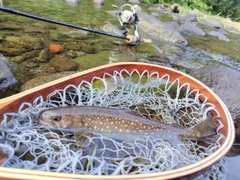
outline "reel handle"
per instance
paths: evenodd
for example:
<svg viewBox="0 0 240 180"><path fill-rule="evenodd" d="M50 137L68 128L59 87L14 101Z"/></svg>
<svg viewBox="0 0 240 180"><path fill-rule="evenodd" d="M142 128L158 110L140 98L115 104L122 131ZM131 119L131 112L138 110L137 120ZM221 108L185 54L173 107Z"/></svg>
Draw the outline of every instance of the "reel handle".
<svg viewBox="0 0 240 180"><path fill-rule="evenodd" d="M127 40L125 40L127 44L134 44L134 43L138 44L144 42L151 43L151 40L149 39L144 39L137 37L133 35L128 35L125 37L129 39Z"/></svg>
<svg viewBox="0 0 240 180"><path fill-rule="evenodd" d="M132 35L128 35L125 37L129 39L127 40L125 40L127 44L135 43L137 41L137 37Z"/></svg>

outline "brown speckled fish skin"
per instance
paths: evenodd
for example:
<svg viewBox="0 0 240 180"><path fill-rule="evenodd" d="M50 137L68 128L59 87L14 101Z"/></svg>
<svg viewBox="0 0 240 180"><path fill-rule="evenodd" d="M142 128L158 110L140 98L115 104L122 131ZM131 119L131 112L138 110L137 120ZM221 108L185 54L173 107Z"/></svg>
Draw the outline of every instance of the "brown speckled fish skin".
<svg viewBox="0 0 240 180"><path fill-rule="evenodd" d="M90 106L70 106L68 107L61 107L44 110L39 114L41 119L40 122L43 125L51 128L66 129L71 130L77 132L85 132L87 131L100 133L104 135L115 139L126 140L132 140L138 138L142 138L145 136L150 136L167 140L179 138L179 139L200 140L201 138L206 136L202 131L204 123L202 122L195 126L191 128L182 128L173 126L150 120L139 115L133 111L123 110L110 108ZM207 122L214 125L212 125L211 133L207 132L207 135L208 136L216 134L216 126L215 121L213 117L209 117L203 122Z"/></svg>

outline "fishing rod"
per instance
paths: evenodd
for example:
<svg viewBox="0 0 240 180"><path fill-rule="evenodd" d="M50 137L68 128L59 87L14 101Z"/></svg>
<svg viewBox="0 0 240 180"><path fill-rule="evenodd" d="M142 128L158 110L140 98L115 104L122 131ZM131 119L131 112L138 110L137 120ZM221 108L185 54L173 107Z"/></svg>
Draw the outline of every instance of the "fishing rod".
<svg viewBox="0 0 240 180"><path fill-rule="evenodd" d="M30 14L23 12L18 11L14 9L3 6L0 5L0 10L4 12L5 12L22 16L34 19L39 20L56 24L65 26L82 30L94 33L108 36L117 38L126 40L127 42L131 41L131 35L128 35L128 37L122 36L117 35L108 33L106 32L100 31L96 29L91 28L87 28L74 25L58 21L49 19L42 17Z"/></svg>

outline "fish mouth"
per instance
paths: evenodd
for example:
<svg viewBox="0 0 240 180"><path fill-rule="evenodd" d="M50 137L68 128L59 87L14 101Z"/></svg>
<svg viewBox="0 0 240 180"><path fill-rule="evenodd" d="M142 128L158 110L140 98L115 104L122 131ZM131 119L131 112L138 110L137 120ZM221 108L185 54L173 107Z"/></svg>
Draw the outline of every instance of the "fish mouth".
<svg viewBox="0 0 240 180"><path fill-rule="evenodd" d="M56 128L57 129L58 128L55 123L51 122L49 123L45 121L41 118L41 115L39 121L39 122L42 126L52 128Z"/></svg>

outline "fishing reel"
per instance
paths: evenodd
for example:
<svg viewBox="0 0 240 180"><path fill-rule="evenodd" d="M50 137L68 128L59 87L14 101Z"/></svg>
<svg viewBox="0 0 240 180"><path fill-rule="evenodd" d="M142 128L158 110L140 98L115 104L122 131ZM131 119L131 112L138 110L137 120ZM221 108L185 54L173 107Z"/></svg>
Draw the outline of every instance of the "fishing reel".
<svg viewBox="0 0 240 180"><path fill-rule="evenodd" d="M142 42L142 40L139 36L137 29L137 24L139 20L137 13L132 5L128 4L123 4L119 9L120 13L119 11L118 19L120 23L121 26L124 26L125 30L124 34L129 40L125 41L129 44L136 45ZM127 34L129 31L127 27L133 25L134 27L134 36L131 35L127 35Z"/></svg>
<svg viewBox="0 0 240 180"><path fill-rule="evenodd" d="M119 21L121 26L136 25L139 20L137 13L133 7L133 6L129 4L125 4L123 5L119 8L120 14L119 12L118 19Z"/></svg>

